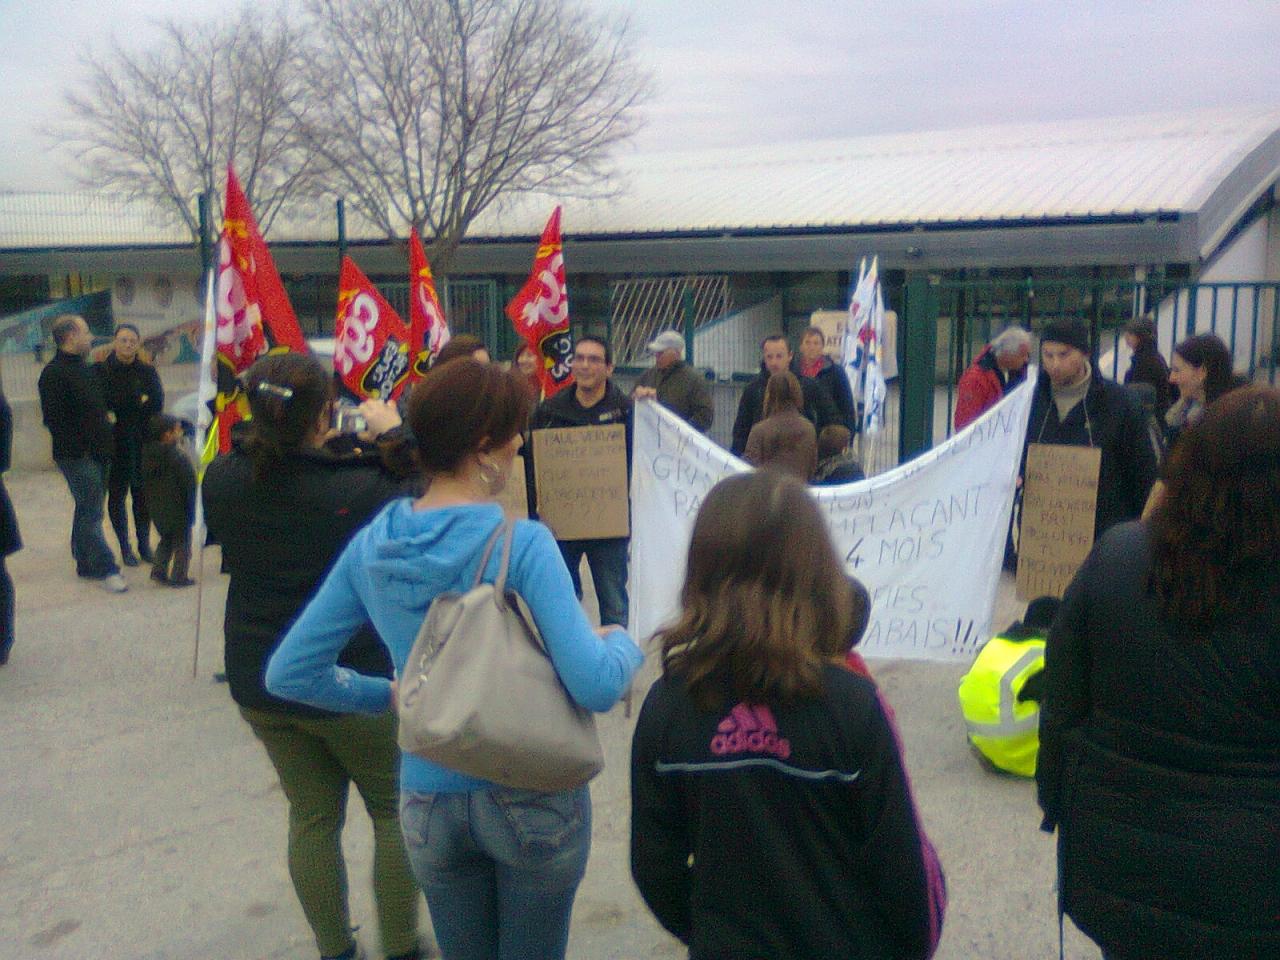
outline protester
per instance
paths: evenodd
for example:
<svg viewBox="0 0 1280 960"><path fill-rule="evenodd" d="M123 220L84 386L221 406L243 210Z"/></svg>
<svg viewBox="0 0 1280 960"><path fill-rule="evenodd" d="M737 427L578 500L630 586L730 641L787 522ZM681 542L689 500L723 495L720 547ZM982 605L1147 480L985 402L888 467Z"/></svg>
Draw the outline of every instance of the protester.
<svg viewBox="0 0 1280 960"><path fill-rule="evenodd" d="M1207 406L1243 382L1233 374L1231 353L1224 342L1215 334L1198 334L1183 340L1174 349L1169 382L1179 390L1179 399L1168 409L1165 419L1168 442L1171 446L1186 427L1195 423L1202 417Z"/></svg>
<svg viewBox="0 0 1280 960"><path fill-rule="evenodd" d="M481 551L504 515L496 502L519 446L528 408L527 390L517 374L462 358L445 366L414 387L408 413L428 487L424 497L394 501L351 541L322 587L289 632L267 670L267 689L324 709L381 713L393 703L390 680L338 666L335 660L352 629L371 619L401 671L432 600L443 592L465 590L474 581ZM523 957L553 960L564 957L574 896L586 865L591 833L590 796L587 785L554 794L498 786L405 754L401 771L403 829L414 870L426 896L437 941L446 960ZM507 585L526 601L568 695L587 710L608 711L627 689L643 655L620 627L593 632L574 594L573 585L549 530L534 521L516 522ZM486 582L496 578L501 552L495 550L485 570Z"/></svg>
<svg viewBox="0 0 1280 960"><path fill-rule="evenodd" d="M632 401L618 389L611 379L614 370L610 345L601 338L585 334L576 340L573 356L574 385L561 391L538 406L531 423L533 430L617 424L625 426L628 473L630 479L633 415ZM580 570L582 558L586 557L597 597L601 624L627 625L629 601L627 590L629 537L613 537L584 540L558 540L560 551L570 574L576 595L582 597ZM525 458L530 470L535 471L530 450Z"/></svg>
<svg viewBox="0 0 1280 960"><path fill-rule="evenodd" d="M1146 384L1154 391L1152 413L1161 423L1171 403L1169 368L1159 351L1156 340L1156 326L1149 316L1130 322L1124 329L1124 339L1132 354L1130 364L1123 378L1124 385L1131 386Z"/></svg>
<svg viewBox="0 0 1280 960"><path fill-rule="evenodd" d="M154 555L151 579L158 583L176 587L191 586L194 582L188 575L191 548L190 531L194 518L196 478L190 459L182 450L183 430L181 421L171 415L157 414L151 418L147 443L142 455L141 470L147 503L160 538Z"/></svg>
<svg viewBox="0 0 1280 960"><path fill-rule="evenodd" d="M1027 444L1040 443L1100 448L1101 454L1095 514L1095 539L1116 523L1139 517L1156 476L1156 455L1146 430L1144 414L1136 401L1123 386L1104 379L1092 361L1088 331L1080 321L1062 320L1049 325L1041 335L1041 368L1029 416Z"/></svg>
<svg viewBox="0 0 1280 960"><path fill-rule="evenodd" d="M1042 595L1029 604L1021 621L1016 621L984 644L958 687L958 698L967 727L969 742L984 762L999 771L1025 777L1034 777L1039 747L1038 728L1039 702L1043 697L1045 640L1060 604L1056 597Z"/></svg>
<svg viewBox="0 0 1280 960"><path fill-rule="evenodd" d="M146 442L150 419L164 409L164 393L158 373L140 351L141 342L138 328L129 322L117 325L111 351L96 367L102 381L107 408L114 417L113 433L114 453L107 481L107 513L120 546L122 562L127 566L136 566L141 562L151 562L150 535L150 515L141 472L142 448ZM130 542L126 499L132 497L132 510L138 549L135 555Z"/></svg>
<svg viewBox="0 0 1280 960"><path fill-rule="evenodd" d="M1030 332L1020 327L1014 326L1005 329L990 342L962 375L957 386L954 416L954 427L957 431L965 427L1025 380L1030 352Z"/></svg>
<svg viewBox="0 0 1280 960"><path fill-rule="evenodd" d="M833 362L825 353L826 335L821 328L812 325L802 334L797 369L799 375L812 379L824 387L835 406L841 423L854 435L859 431L859 419L848 375L842 366Z"/></svg>
<svg viewBox="0 0 1280 960"><path fill-rule="evenodd" d="M65 478L74 503L70 548L78 576L98 581L108 592L121 593L129 589L106 542L102 527L106 478L113 453L113 433L100 379L85 361L92 345L92 336L83 317L67 314L55 318L51 329L57 352L39 376L38 387L43 420L51 435L53 460Z"/></svg>
<svg viewBox="0 0 1280 960"><path fill-rule="evenodd" d="M350 784L354 783L373 822L374 851L373 885L384 954L403 960L422 957L418 939L418 893L407 862L398 816L396 720L386 703L365 715L336 715L272 696L262 679L269 657L350 539L388 501L412 488L411 469L394 407L370 400L359 407L371 431L381 437L373 450L347 456L335 456L322 445L331 427L332 375L312 356L288 352L259 359L243 377L253 416L245 435L227 456L215 459L208 467L202 488L208 528L221 545L224 569L230 574L224 622L227 676L232 697L272 761L289 805L288 861L294 887L323 958L353 958L358 955L352 932L341 838ZM344 630L331 655L344 669L381 677L384 686L394 674L386 649L362 618Z"/></svg>
<svg viewBox="0 0 1280 960"><path fill-rule="evenodd" d="M683 336L673 329L661 333L647 345L647 351L654 356L654 366L642 374L633 393L634 399L656 398L659 403L704 434L709 429L714 419L714 406L709 385L702 373L685 363L686 344Z"/></svg>
<svg viewBox="0 0 1280 960"><path fill-rule="evenodd" d="M524 378L528 384L532 401L536 404L541 398L542 389L538 369L538 359L533 350L527 343L522 342L518 347L513 358L513 365Z"/></svg>
<svg viewBox="0 0 1280 960"><path fill-rule="evenodd" d="M818 464L811 481L816 485L837 485L855 482L865 479L864 471L850 447L852 439L850 431L844 426L834 424L826 427L818 434L817 443Z"/></svg>
<svg viewBox="0 0 1280 960"><path fill-rule="evenodd" d="M661 924L688 946L692 958L762 957L813 960L860 957L927 958L938 945L946 891L937 857L919 825L897 739L874 683L841 664L865 619L865 591L855 595L830 538L824 517L801 483L777 472L761 471L724 479L709 492L694 523L678 622L658 634L664 671L649 691L639 717L632 746L631 872L642 895Z"/></svg>
<svg viewBox="0 0 1280 960"><path fill-rule="evenodd" d="M806 484L812 476L817 466L817 443L814 425L801 414L800 409L803 402L802 391L797 377L788 370L770 376L764 395L763 418L752 427L743 456L744 460L756 467L783 470Z"/></svg>
<svg viewBox="0 0 1280 960"><path fill-rule="evenodd" d="M1149 521L1116 526L1098 543L1068 589L1049 637L1037 777L1045 830L1058 829L1059 905L1111 960L1160 957L1164 960L1263 960L1280 954L1280 597L1280 390L1248 386L1220 398L1182 437L1165 462L1166 493Z"/></svg>
<svg viewBox="0 0 1280 960"><path fill-rule="evenodd" d="M439 350L432 363L433 368L460 357L470 357L482 363L491 363L491 357L487 348L481 339L473 335L467 334L456 334Z"/></svg>
<svg viewBox="0 0 1280 960"><path fill-rule="evenodd" d="M0 666L7 664L15 637L15 598L14 585L6 565L7 557L21 549L22 543L17 517L1 475L10 469L13 431L13 418L11 409L4 394L0 388Z"/></svg>
<svg viewBox="0 0 1280 960"><path fill-rule="evenodd" d="M761 345L762 355L761 371L758 376L747 384L742 393L732 433L731 452L740 457L745 451L751 429L763 416L764 391L770 377L774 374L790 370L795 373L792 354L783 335L774 333L764 338ZM819 430L828 425L841 422L839 414L825 387L811 379L797 374L803 395L802 414Z"/></svg>

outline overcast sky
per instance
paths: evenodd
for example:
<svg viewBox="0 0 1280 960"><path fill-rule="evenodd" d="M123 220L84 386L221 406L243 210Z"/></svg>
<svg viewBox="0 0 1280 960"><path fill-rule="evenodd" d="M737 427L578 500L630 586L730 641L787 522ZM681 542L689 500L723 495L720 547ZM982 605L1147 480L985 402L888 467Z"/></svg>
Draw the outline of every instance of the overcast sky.
<svg viewBox="0 0 1280 960"><path fill-rule="evenodd" d="M656 88L637 150L808 140L837 136L1230 106L1280 105L1280 3L1275 0L1099 0L1095 2L1019 0L898 0L889 3L846 0L588 0L596 8L629 13L641 58L655 74ZM61 110L60 90L76 78L80 53L105 48L112 34L127 46L146 41L156 17L186 18L237 9L241 0L0 0L0 34L7 43L0 69L0 188L69 190L75 184L38 132L43 122Z"/></svg>

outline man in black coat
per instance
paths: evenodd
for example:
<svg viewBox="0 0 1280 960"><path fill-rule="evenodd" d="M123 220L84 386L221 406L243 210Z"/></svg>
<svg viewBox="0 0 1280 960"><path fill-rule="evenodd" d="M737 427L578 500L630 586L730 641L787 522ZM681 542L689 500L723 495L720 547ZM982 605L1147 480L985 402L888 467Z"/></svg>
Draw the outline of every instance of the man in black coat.
<svg viewBox="0 0 1280 960"><path fill-rule="evenodd" d="M813 379L827 391L839 414L839 423L848 429L851 434L857 434L861 426L849 379L844 366L826 355L826 335L820 327L810 326L801 337L800 355L796 360L792 370L799 375Z"/></svg>
<svg viewBox="0 0 1280 960"><path fill-rule="evenodd" d="M1026 445L1037 443L1100 448L1101 456L1095 516L1095 540L1114 524L1140 517L1157 473L1156 457L1141 407L1123 386L1103 379L1091 359L1089 335L1084 325L1076 321L1060 321L1049 326L1041 335L1041 368L1030 412ZM1024 475L1026 448L1023 455Z"/></svg>
<svg viewBox="0 0 1280 960"><path fill-rule="evenodd" d="M43 420L52 437L52 457L65 478L75 504L71 537L71 550L79 576L100 581L106 590L119 593L129 589L104 538L102 527L106 477L113 454L112 428L99 377L86 361L93 338L84 319L70 314L58 317L51 328L57 351L40 375L38 385Z"/></svg>
<svg viewBox="0 0 1280 960"><path fill-rule="evenodd" d="M829 425L842 423L839 412L825 387L813 380L800 374L793 363L793 355L783 334L773 334L761 341L762 361L760 374L747 385L740 399L732 434L731 452L740 458L745 451L751 428L762 418L764 389L772 374L790 370L797 375L803 392L804 408L801 413L813 423L817 432Z"/></svg>
<svg viewBox="0 0 1280 960"><path fill-rule="evenodd" d="M620 391L611 379L614 367L611 347L603 339L590 335L579 337L574 346L573 361L574 384L542 402L535 411L531 423L531 430L622 424L624 428L629 480L631 465L633 416L633 401ZM557 541L577 594L581 599L580 564L586 556L598 600L601 624L627 626L630 600L627 592L629 537L604 538ZM532 472L533 455L530 449L525 458Z"/></svg>

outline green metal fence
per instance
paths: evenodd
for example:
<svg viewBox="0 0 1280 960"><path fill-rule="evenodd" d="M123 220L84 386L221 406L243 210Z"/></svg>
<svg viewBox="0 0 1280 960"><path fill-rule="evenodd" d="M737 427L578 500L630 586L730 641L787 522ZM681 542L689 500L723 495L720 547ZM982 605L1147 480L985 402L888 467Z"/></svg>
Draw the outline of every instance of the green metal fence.
<svg viewBox="0 0 1280 960"><path fill-rule="evenodd" d="M899 457L904 461L950 435L955 401L955 385L964 370L992 337L1010 325L1019 325L1035 334L1058 319L1077 319L1089 326L1094 352L1104 376L1120 381L1128 366L1128 350L1123 341L1123 327L1132 319L1148 315L1156 322L1159 348L1167 360L1177 342L1194 333L1212 332L1220 336L1232 351L1237 372L1253 380L1275 384L1280 363L1280 282L1216 282L1179 285L1107 280L1085 281L945 281L925 276L911 276L902 291L902 324L898 336L901 375Z"/></svg>

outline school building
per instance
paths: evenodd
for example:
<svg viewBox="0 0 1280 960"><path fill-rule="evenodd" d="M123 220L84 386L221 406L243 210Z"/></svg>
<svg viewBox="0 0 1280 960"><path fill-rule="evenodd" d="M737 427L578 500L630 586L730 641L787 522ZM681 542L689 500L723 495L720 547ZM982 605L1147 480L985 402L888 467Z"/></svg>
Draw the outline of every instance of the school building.
<svg viewBox="0 0 1280 960"><path fill-rule="evenodd" d="M1215 329L1233 344L1240 370L1274 380L1280 352L1280 216L1275 199L1280 170L1280 107L1017 125L626 156L610 196L588 200L527 193L490 210L474 225L447 280L446 307L452 328L478 333L505 359L515 344L502 307L526 278L543 221L558 202L562 207L571 312L575 326L610 335L621 367L644 366L644 345L657 330L675 326L691 335L693 360L724 385L715 434L729 430L736 382L757 370L759 339L775 329L797 337L815 311L846 308L852 272L863 258L877 257L888 307L900 316L896 348L904 377L948 384L990 334L1009 323L1038 324L1066 314L1092 323L1110 374L1125 358L1111 351L1117 328L1136 314L1155 312L1165 352L1190 330ZM32 356L46 332L50 301L87 295L80 305L101 332L124 319L139 324L164 364L192 360L202 311L199 256L188 234L124 199L105 194L0 194L0 352ZM331 218L275 225L267 238L305 329L314 336L332 336L339 240ZM370 237L352 217L347 251L400 307L407 295L405 244Z"/></svg>

